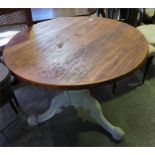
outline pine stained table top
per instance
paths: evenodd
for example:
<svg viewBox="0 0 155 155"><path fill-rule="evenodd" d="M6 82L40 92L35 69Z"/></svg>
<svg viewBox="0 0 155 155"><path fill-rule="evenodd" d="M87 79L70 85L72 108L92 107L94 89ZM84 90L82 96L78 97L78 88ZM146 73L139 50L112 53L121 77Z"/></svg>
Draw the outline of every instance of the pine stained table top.
<svg viewBox="0 0 155 155"><path fill-rule="evenodd" d="M146 40L142 34L135 28L124 23L123 23L109 19L94 17L68 17L66 18L58 18L44 22L39 23L34 25L29 29L19 33L9 42L4 50L3 55L4 61L12 73L16 75L20 79L31 84L45 88L54 89L58 88L61 89L82 89L114 81L125 76L139 68L144 62L148 54L148 45Z"/></svg>

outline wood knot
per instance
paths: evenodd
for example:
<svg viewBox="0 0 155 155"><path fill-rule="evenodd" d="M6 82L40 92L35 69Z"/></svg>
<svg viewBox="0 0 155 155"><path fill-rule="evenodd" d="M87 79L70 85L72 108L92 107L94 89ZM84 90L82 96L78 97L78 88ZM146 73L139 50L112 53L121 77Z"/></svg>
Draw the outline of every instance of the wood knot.
<svg viewBox="0 0 155 155"><path fill-rule="evenodd" d="M56 45L60 48L62 48L64 44L63 42L59 43Z"/></svg>

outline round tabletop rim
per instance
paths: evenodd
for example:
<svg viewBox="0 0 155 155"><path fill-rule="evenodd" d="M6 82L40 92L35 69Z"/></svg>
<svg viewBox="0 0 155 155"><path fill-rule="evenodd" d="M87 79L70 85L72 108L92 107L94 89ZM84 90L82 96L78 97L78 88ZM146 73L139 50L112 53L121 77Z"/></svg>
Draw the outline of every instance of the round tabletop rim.
<svg viewBox="0 0 155 155"><path fill-rule="evenodd" d="M144 37L144 39L146 42L145 51L145 55L143 60L138 64L137 65L136 67L129 71L117 77L112 78L108 80L104 81L103 80L101 81L84 84L68 85L67 83L67 85L46 83L33 81L30 79L23 77L10 68L5 59L5 51L9 46L10 42L16 38L19 34L19 33L23 33L25 31L20 32L13 37L6 46L3 52L4 63L6 64L6 65L14 75L22 81L33 85L36 86L37 86L49 89L85 89L90 88L94 86L105 84L110 83L108 82L113 82L117 80L127 76L132 73L136 70L141 66L143 65L148 55L148 45L146 40L144 36L142 35L144 34L140 34ZM58 19L63 18L82 18L80 17L61 17ZM36 25L41 24L45 22L48 22L46 21L43 22L35 24ZM110 19L106 19L106 20L113 21L115 20ZM127 25L134 28L133 26L126 24ZM57 18L56 19L52 19L52 20L56 20ZM119 21L115 21L115 22L119 22L120 23ZM88 17L91 18L93 17ZM124 24L126 23L121 23ZM26 31L28 30L24 30ZM30 28L31 30L31 27Z"/></svg>

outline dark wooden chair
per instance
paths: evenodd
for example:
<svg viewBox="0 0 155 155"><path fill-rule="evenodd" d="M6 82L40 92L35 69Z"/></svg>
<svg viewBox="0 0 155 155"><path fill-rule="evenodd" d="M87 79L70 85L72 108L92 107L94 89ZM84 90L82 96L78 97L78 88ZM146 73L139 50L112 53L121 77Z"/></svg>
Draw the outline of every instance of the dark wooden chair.
<svg viewBox="0 0 155 155"><path fill-rule="evenodd" d="M97 16L100 17L100 16L106 18L108 18L121 21L123 22L127 22L128 20L129 13L129 9L114 8L98 8L97 11Z"/></svg>
<svg viewBox="0 0 155 155"><path fill-rule="evenodd" d="M12 89L11 84L11 74L10 74L8 69L7 68L4 64L0 63L0 108L6 104L9 103L15 113L19 115L21 111L21 109L16 97ZM5 137L5 139L11 147L12 145L12 144L6 135L5 136L4 130L6 127L2 129L0 129L1 134Z"/></svg>
<svg viewBox="0 0 155 155"><path fill-rule="evenodd" d="M5 46L12 37L17 33L27 28L27 27L32 25L32 20L31 9L19 9L4 8L6 9L0 8L0 51L1 55L3 50Z"/></svg>
<svg viewBox="0 0 155 155"><path fill-rule="evenodd" d="M21 109L16 98L11 86L11 75L9 71L5 65L1 63L0 64L0 107L1 107L7 103L9 103L14 111L14 112L18 114L19 110Z"/></svg>
<svg viewBox="0 0 155 155"><path fill-rule="evenodd" d="M134 11L138 11L134 9L132 10L127 9L115 8L98 8L97 11L97 16L100 17L100 16L104 18L108 18L116 20L127 23L134 26L136 25L134 18L136 18L135 13ZM113 84L112 91L114 95L116 88L116 82L113 82Z"/></svg>
<svg viewBox="0 0 155 155"><path fill-rule="evenodd" d="M19 32L26 29L33 24L32 19L31 9L21 8L4 8L6 9L0 8L0 62L4 63L3 62L2 53L4 48L11 38ZM11 77L12 81L14 84L18 83L16 79L12 76Z"/></svg>
<svg viewBox="0 0 155 155"><path fill-rule="evenodd" d="M150 66L155 55L155 36L154 38L155 32L155 9L148 8L144 9L146 8L135 9L137 8L129 9L129 13L127 23L131 25L136 27L146 38L146 39L148 42L149 50L149 54L145 65L144 72L141 85L142 84L146 81L145 80L146 76L148 72ZM114 84L114 89L115 91L116 84Z"/></svg>
<svg viewBox="0 0 155 155"><path fill-rule="evenodd" d="M142 80L142 84L144 83L146 76L155 54L155 41L153 36L155 31L155 25L153 25L155 22L155 9L140 9L136 8L126 9L114 9L110 8L112 9L99 9L98 12L98 16L103 16L101 17L109 18L117 20L122 21L131 25L138 28L138 29L146 38L148 42L149 48L149 53L148 58L146 62L143 76ZM116 82L114 82L113 85L112 91L114 95L116 88Z"/></svg>
<svg viewBox="0 0 155 155"><path fill-rule="evenodd" d="M142 15L139 21L139 26L138 24L137 28L145 37L148 43L149 49L149 53L148 58L146 62L145 68L143 76L142 83L146 82L145 81L146 76L148 72L150 66L155 55L155 9L150 9L151 8L147 9L143 9Z"/></svg>
<svg viewBox="0 0 155 155"><path fill-rule="evenodd" d="M142 85L145 81L146 75L147 75L149 68L155 55L155 22L155 9L147 8L139 8L141 9L135 8L131 8L133 9L127 9L127 17L125 21L127 23L135 27L145 36L147 41L148 41L149 50L149 54L145 65L144 72L142 80ZM113 90L114 93L116 87L116 83L114 83Z"/></svg>

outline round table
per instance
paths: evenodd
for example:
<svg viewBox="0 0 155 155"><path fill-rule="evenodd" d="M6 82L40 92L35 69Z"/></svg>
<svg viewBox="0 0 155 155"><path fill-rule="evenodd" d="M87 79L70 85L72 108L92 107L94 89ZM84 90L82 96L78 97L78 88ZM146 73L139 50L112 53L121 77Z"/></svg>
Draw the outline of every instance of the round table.
<svg viewBox="0 0 155 155"><path fill-rule="evenodd" d="M4 61L12 73L21 80L33 85L50 89L58 89L67 90L57 96L52 100L50 108L42 114L30 116L27 121L31 125L36 125L52 117L61 111L62 106L66 107L71 105L77 108L81 106L89 111L92 117L105 129L112 134L112 137L117 140L122 140L124 135L124 131L118 127L116 127L109 122L103 115L99 102L90 95L89 88L111 82L126 76L140 67L144 62L148 54L148 45L143 35L135 28L124 23L108 19L93 17L69 17L65 18L60 18L36 24L27 30L19 33L9 42L4 51L3 54Z"/></svg>

